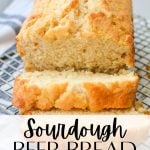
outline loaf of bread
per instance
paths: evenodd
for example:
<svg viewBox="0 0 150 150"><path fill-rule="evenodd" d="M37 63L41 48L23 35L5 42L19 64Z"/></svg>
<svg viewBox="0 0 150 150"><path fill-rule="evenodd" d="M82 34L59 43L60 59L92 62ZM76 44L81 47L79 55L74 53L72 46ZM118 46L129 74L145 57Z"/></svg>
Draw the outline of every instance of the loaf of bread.
<svg viewBox="0 0 150 150"><path fill-rule="evenodd" d="M30 16L26 20L23 25L22 29L17 37L17 48L20 55L24 61L26 71L32 71L39 70L37 71L48 70L59 70L57 71L68 70L73 68L76 70L85 70L98 72L113 73L118 71L119 69L132 66L134 65L134 54L133 33L132 10L131 0L36 0L32 11Z"/></svg>
<svg viewBox="0 0 150 150"><path fill-rule="evenodd" d="M76 109L81 110L87 110L92 112L96 112L105 109L124 109L133 107L135 99L135 94L137 89L138 81L138 77L132 72L128 73L128 71L118 75L112 75L96 73L86 72L80 72L68 71L64 72L48 71L44 71L42 72L28 72L24 73L17 77L14 85L13 104L24 112L32 111L35 110L48 111L55 108L61 110L67 111Z"/></svg>

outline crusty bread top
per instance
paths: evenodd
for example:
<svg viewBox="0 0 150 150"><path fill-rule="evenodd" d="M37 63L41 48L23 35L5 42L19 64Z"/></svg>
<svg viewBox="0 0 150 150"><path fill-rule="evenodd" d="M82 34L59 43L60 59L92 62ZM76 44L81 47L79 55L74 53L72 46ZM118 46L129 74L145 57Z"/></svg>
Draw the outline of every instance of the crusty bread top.
<svg viewBox="0 0 150 150"><path fill-rule="evenodd" d="M27 35L31 37L33 32L37 34L37 35L50 42L59 39L72 36L81 37L93 37L102 36L107 39L111 39L116 40L121 43L133 46L133 33L131 0L74 0L36 0L34 7L30 16L25 23L23 29L23 36Z"/></svg>

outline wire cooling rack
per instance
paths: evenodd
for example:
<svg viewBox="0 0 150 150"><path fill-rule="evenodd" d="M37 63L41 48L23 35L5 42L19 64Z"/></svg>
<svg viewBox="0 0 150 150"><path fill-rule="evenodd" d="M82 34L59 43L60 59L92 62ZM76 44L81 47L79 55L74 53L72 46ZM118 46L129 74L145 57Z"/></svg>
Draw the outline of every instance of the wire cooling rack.
<svg viewBox="0 0 150 150"><path fill-rule="evenodd" d="M141 78L139 86L137 95L137 99L143 100L142 101L145 108L150 109L150 22L139 16L134 17L135 31L135 38L136 56L135 54L136 64L135 71L138 73ZM2 57L0 57L0 113L3 114L17 114L18 110L13 106L12 105L12 99L13 85L15 77L23 71L23 65L21 60L16 51L15 45L14 45L6 51Z"/></svg>

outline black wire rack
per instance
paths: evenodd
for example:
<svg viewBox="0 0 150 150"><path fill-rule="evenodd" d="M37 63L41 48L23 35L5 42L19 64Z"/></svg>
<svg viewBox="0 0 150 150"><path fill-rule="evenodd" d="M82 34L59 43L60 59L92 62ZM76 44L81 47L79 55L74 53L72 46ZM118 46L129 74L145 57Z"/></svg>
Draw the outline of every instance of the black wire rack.
<svg viewBox="0 0 150 150"><path fill-rule="evenodd" d="M145 19L139 16L135 16L134 20L135 28L135 41L136 53L135 57L136 61L135 66L135 70L139 75L141 79L140 82L138 89L137 98L138 99L142 100L143 104L146 109L150 109L150 22L149 22ZM17 54L15 45L14 45L6 51L0 58L0 114L11 114L13 115L18 113L18 110L13 106L12 105L12 96L14 80L16 76L20 74L23 70L23 64L18 54Z"/></svg>

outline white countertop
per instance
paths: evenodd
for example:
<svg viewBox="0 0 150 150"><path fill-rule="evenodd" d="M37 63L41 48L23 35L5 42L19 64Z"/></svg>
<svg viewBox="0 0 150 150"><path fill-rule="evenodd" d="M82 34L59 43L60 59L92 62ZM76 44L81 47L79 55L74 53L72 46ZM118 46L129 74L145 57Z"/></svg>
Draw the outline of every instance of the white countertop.
<svg viewBox="0 0 150 150"><path fill-rule="evenodd" d="M133 0L133 6L134 14L140 15L144 17L149 20L150 20L150 0Z"/></svg>

